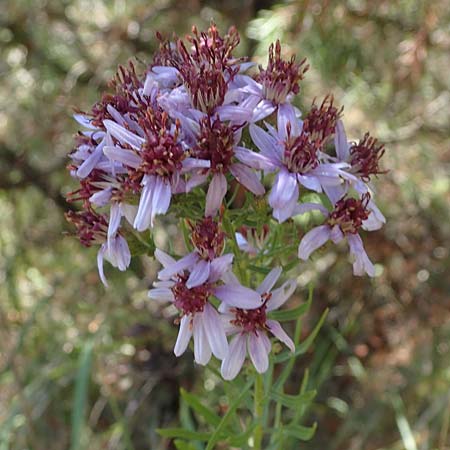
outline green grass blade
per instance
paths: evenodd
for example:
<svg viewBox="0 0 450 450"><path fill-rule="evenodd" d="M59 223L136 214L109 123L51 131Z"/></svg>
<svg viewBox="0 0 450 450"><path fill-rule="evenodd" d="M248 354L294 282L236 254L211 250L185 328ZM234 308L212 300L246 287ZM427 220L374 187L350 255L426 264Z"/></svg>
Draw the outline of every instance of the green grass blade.
<svg viewBox="0 0 450 450"><path fill-rule="evenodd" d="M83 428L85 420L85 410L87 402L89 383L93 351L93 341L89 341L84 344L78 360L78 370L75 385L75 393L72 412L71 425L71 450L79 450L83 448L83 439L82 441Z"/></svg>

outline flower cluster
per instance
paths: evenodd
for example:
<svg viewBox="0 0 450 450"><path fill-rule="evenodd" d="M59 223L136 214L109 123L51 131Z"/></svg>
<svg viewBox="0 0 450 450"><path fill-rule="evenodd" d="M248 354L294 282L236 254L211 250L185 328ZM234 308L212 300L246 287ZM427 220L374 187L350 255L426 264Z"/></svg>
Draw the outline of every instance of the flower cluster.
<svg viewBox="0 0 450 450"><path fill-rule="evenodd" d="M224 378L234 378L242 365L247 351L259 372L267 370L271 334L293 349L294 345L277 322L268 318L267 314L284 303L296 288L292 279L276 290L271 290L281 274L281 268L273 269L255 291L241 285L234 274L233 260L240 258L236 247L251 258L261 254L272 229L301 214L318 209L324 216L323 224L305 233L298 242L298 258L306 261L314 251L330 240L335 243L347 239L355 275L374 275L374 268L364 249L359 231L380 229L385 220L373 200L372 177L384 173L378 165L385 148L367 133L359 142L348 142L342 120L342 108L337 107L332 96L327 96L303 114L292 102L301 91L301 83L308 68L304 60L284 59L279 41L269 47L267 67L262 67L232 55L240 40L237 30L233 27L222 37L214 24L204 33L195 28L185 40L166 41L159 33L160 48L151 62L139 75L133 63L120 68L111 83L111 90L87 112L79 112L74 116L83 129L77 134L69 168L81 186L67 196L70 201L82 201L81 211L67 214L67 219L74 224L83 245L99 244L98 263L101 280L106 284L103 268L104 258L120 270L126 270L131 258L126 236L153 229L157 216L167 214L174 203L181 204L193 192L203 199L201 212L178 216L187 223L193 250L178 261L158 248L154 254L163 267L149 295L153 299L171 301L178 310L180 330L174 354L183 353L193 335L195 360L205 365L212 353L221 360ZM267 201L272 216L258 233L246 227L235 227L234 236L224 232L220 223L226 197L231 188L263 200L268 189ZM319 194L321 203L301 203L302 194L312 191ZM226 334L234 334L229 349ZM247 241L252 235L257 246ZM231 248L230 240L239 244Z"/></svg>

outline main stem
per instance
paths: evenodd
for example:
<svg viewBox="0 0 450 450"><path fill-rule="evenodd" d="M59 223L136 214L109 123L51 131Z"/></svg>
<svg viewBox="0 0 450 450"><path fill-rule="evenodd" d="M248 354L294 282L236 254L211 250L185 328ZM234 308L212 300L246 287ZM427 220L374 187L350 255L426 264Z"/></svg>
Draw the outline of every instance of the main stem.
<svg viewBox="0 0 450 450"><path fill-rule="evenodd" d="M263 402L264 392L263 379L261 374L257 373L256 375L254 387L254 420L257 424L254 431L253 436L253 450L261 450L261 447L263 435L263 425L262 421L263 415Z"/></svg>

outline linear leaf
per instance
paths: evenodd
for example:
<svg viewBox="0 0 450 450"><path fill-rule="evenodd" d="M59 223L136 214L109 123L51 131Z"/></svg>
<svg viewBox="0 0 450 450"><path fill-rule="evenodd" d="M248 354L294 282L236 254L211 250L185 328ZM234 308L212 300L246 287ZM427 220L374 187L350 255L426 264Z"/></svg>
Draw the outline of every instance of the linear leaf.
<svg viewBox="0 0 450 450"><path fill-rule="evenodd" d="M83 432L84 416L87 400L92 359L93 347L93 341L89 341L84 344L78 360L78 370L75 385L75 392L71 423L71 450L77 450L82 448L82 436Z"/></svg>
<svg viewBox="0 0 450 450"><path fill-rule="evenodd" d="M205 432L199 432L195 431L187 430L183 428L166 428L164 429L156 429L156 432L160 435L167 438L177 438L189 440L206 441L210 440L211 433Z"/></svg>
<svg viewBox="0 0 450 450"><path fill-rule="evenodd" d="M207 423L211 425L216 426L221 422L221 418L209 408L203 405L198 398L194 395L181 388L180 393L184 401L196 412L205 419Z"/></svg>
<svg viewBox="0 0 450 450"><path fill-rule="evenodd" d="M268 312L268 318L279 321L287 321L294 320L299 317L305 314L309 309L309 303L305 303L293 309L285 310Z"/></svg>
<svg viewBox="0 0 450 450"><path fill-rule="evenodd" d="M309 403L313 400L316 395L316 390L312 390L298 395L293 395L285 394L274 391L270 392L270 398L280 403L284 406L288 407L291 409L299 408L302 404Z"/></svg>
<svg viewBox="0 0 450 450"><path fill-rule="evenodd" d="M290 352L285 352L279 355L274 358L275 363L283 362L289 359L293 356L298 356L305 353L309 348L312 344L314 340L321 328L328 313L328 309L326 309L322 315L319 321L313 330L310 334L297 348L294 354Z"/></svg>
<svg viewBox="0 0 450 450"><path fill-rule="evenodd" d="M317 426L315 423L312 427L307 427L299 425L290 425L282 428L282 432L286 434L290 437L294 438L298 440L307 441L311 439L314 436Z"/></svg>

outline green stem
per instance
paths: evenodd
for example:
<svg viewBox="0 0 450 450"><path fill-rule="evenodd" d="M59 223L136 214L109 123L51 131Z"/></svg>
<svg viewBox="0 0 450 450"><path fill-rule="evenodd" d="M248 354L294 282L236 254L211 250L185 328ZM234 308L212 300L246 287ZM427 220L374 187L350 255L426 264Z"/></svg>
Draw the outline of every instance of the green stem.
<svg viewBox="0 0 450 450"><path fill-rule="evenodd" d="M253 438L254 441L253 446L253 450L261 450L262 441L263 435L263 425L262 421L263 415L264 410L263 405L264 392L263 379L261 374L256 374L255 382L254 387L254 420L257 424L254 431Z"/></svg>

